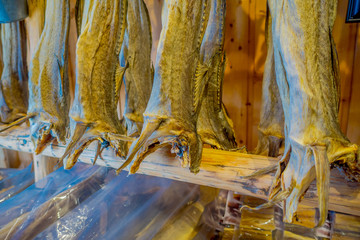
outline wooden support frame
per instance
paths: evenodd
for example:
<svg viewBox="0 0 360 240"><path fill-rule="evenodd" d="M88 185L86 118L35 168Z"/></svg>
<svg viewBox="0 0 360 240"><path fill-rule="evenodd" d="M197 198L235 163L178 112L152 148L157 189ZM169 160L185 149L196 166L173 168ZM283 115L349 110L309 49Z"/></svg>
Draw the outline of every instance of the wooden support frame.
<svg viewBox="0 0 360 240"><path fill-rule="evenodd" d="M35 178L35 182L39 181L40 180L49 174L54 171L54 167L56 166L57 162L57 158L51 157L44 155L39 155L33 154L34 174Z"/></svg>
<svg viewBox="0 0 360 240"><path fill-rule="evenodd" d="M257 170L277 163L277 159L262 156L223 151L211 149L204 149L200 172L196 175L192 173L186 168L182 168L177 160L169 153L169 149L161 149L148 156L143 162L138 173L166 178L224 189L235 191L241 194L267 199L268 192L273 180L273 175L269 174L255 179L244 179L242 176L248 175ZM333 170L331 174L330 198L329 203L329 210L360 216L360 183L349 183L339 174L337 170ZM0 136L0 147L10 149L26 152L33 152L33 146L30 140L29 128L21 126L8 131ZM118 168L124 160L118 159L110 149L105 149L101 157L97 160L96 164L114 168ZM313 183L301 203L307 206L316 207L318 203L316 189L316 184ZM61 157L65 150L65 146L53 144L45 149L41 155L51 157ZM91 146L83 152L78 161L91 164L95 155L95 146Z"/></svg>

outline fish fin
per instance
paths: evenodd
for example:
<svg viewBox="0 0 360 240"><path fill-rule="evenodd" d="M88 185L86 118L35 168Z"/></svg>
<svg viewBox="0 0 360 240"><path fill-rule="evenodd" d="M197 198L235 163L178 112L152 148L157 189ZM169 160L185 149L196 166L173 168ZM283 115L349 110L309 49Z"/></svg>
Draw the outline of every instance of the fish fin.
<svg viewBox="0 0 360 240"><path fill-rule="evenodd" d="M124 67L121 67L119 63L116 65L115 78L115 101L118 101L120 96L120 91L122 83L122 82L125 72L129 65L127 61L126 64Z"/></svg>
<svg viewBox="0 0 360 240"><path fill-rule="evenodd" d="M158 141L155 142L145 147L147 148L143 150L141 150L136 159L132 165L130 169L130 174L133 174L137 172L139 168L142 161L149 155L154 152L158 149L168 144L167 142L165 143L161 143Z"/></svg>
<svg viewBox="0 0 360 240"><path fill-rule="evenodd" d="M70 153L79 141L83 136L87 130L87 129L90 125L91 124L87 124L77 123L75 127L74 133L70 142L67 146L65 151L63 155L60 159L60 161L63 161Z"/></svg>
<svg viewBox="0 0 360 240"><path fill-rule="evenodd" d="M27 120L31 118L36 116L36 114L29 114L25 116L18 119L11 123L0 129L0 133L5 131L15 126L17 126L23 123Z"/></svg>
<svg viewBox="0 0 360 240"><path fill-rule="evenodd" d="M132 144L130 148L129 153L127 157L125 162L118 168L116 172L119 174L119 172L129 165L137 153L144 144L153 133L155 131L158 129L161 123L161 120L157 120L157 118L155 121L149 122L146 124L139 138L136 139Z"/></svg>
<svg viewBox="0 0 360 240"><path fill-rule="evenodd" d="M224 75L226 63L226 58L225 51L220 52L221 56L220 61L217 67L216 78L217 93L216 98L216 103L215 105L216 109L214 109L218 112L222 110L222 108L225 108L222 102L222 90ZM231 121L229 117L228 116L226 109L225 110L225 116Z"/></svg>
<svg viewBox="0 0 360 240"><path fill-rule="evenodd" d="M196 68L194 79L193 99L193 112L196 112L200 104L202 99L202 95L204 91L206 81L208 77L209 67L206 65L202 64L199 62Z"/></svg>
<svg viewBox="0 0 360 240"><path fill-rule="evenodd" d="M330 166L327 154L326 146L315 145L311 146L314 156L315 163L316 179L317 190L319 203L319 209L320 217L318 223L316 227L319 227L323 225L327 219L328 211L329 190L330 184Z"/></svg>
<svg viewBox="0 0 360 240"><path fill-rule="evenodd" d="M99 155L100 155L101 149L101 143L99 140L97 143L97 146L94 159L93 161L93 165L95 165L96 162Z"/></svg>
<svg viewBox="0 0 360 240"><path fill-rule="evenodd" d="M87 149L89 145L93 142L97 140L101 141L99 136L92 136L85 138L80 141L78 141L78 147L74 147L75 150L70 154L66 162L65 169L70 169L74 166L78 159L85 149Z"/></svg>

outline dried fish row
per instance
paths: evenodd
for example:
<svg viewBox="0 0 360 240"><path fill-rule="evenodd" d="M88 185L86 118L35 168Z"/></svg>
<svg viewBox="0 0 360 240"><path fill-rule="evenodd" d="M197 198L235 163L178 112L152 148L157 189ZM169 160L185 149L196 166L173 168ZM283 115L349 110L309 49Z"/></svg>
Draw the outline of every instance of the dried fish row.
<svg viewBox="0 0 360 240"><path fill-rule="evenodd" d="M316 178L319 201L320 217L318 227L326 221L329 186L330 167L338 167L349 179L360 181L360 174L359 149L357 145L351 144L341 131L338 120L339 94L339 79L337 53L332 35L332 31L336 15L337 1L320 1L280 0L268 0L272 21L272 31L277 84L279 89L285 120L285 153L279 164L276 176L270 196L270 201L274 203L285 199L284 210L285 221L291 222L296 211L299 201L312 182Z"/></svg>
<svg viewBox="0 0 360 240"><path fill-rule="evenodd" d="M205 32L209 9L207 0L197 1L185 0L187 1L168 1L163 4L166 4L163 18L164 22L158 46L153 87L150 98L144 113L144 125L140 137L132 143L126 162L117 170L119 171L128 166L135 157L135 160L130 170L131 173L136 172L141 162L145 156L161 146L168 145L172 145L172 149L182 161L182 165L187 166L190 162L190 170L193 172L198 172L202 153L202 141L196 131L196 127L199 109L203 96L203 87L202 83L196 83L196 79L201 80L200 71L200 49L203 37ZM195 90L196 84L199 88ZM196 74L200 77L196 78Z"/></svg>
<svg viewBox="0 0 360 240"><path fill-rule="evenodd" d="M1 48L2 52L1 54L2 58L0 90L0 106L1 110L0 115L0 121L6 124L10 124L14 121L25 116L26 114L28 102L28 88L27 86L28 82L26 58L26 33L24 20L16 22L1 24ZM0 131L6 130L8 128L6 127Z"/></svg>
<svg viewBox="0 0 360 240"><path fill-rule="evenodd" d="M117 116L117 105L119 97L116 87L122 79L124 71L120 66L118 58L124 37L126 25L126 16L128 1L124 0L118 0L114 1L106 0L104 1L95 1L90 5L89 12L83 12L87 20L81 22L81 33L78 39L76 52L77 56L76 63L76 73L77 79L76 84L74 101L70 111L70 116L76 124L71 140L67 147L62 159L66 159L66 168L71 168L76 162L78 157L91 143L96 141L98 144L98 150L96 155L94 161L101 152L101 148L111 146L120 157L126 156L127 150L127 143L121 140L132 140L124 136L125 130Z"/></svg>
<svg viewBox="0 0 360 240"><path fill-rule="evenodd" d="M70 9L69 0L52 0L46 2L45 15L45 25L33 57L31 61L29 77L29 98L28 117L30 117L30 128L31 136L35 146L35 153L38 154L55 139L64 144L68 133L69 118L68 116L70 101L70 94L68 72L68 42L70 14Z"/></svg>

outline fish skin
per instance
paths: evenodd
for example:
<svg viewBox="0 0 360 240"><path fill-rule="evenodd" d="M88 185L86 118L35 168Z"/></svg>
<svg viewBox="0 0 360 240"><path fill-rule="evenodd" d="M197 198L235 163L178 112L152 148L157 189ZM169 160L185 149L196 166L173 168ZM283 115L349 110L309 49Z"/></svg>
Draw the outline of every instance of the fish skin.
<svg viewBox="0 0 360 240"><path fill-rule="evenodd" d="M222 85L224 76L225 62L224 42L225 34L225 25L226 1L223 0L211 1L208 22L201 48L201 52L202 64L205 68L204 79L205 86L203 98L197 123L197 131L203 142L215 148L225 150L236 149L237 145L232 121L228 116L224 105L222 102Z"/></svg>
<svg viewBox="0 0 360 240"><path fill-rule="evenodd" d="M76 1L75 10L75 14L76 24L77 34L79 37L81 33L84 29L89 20L89 16L93 8L93 6L94 0L78 0Z"/></svg>
<svg viewBox="0 0 360 240"><path fill-rule="evenodd" d="M190 162L190 171L195 173L199 171L199 167L202 153L202 143L200 137L196 131L196 125L199 110L193 108L194 102L199 96L192 97L194 93L195 77L198 66L200 62L200 48L205 29L204 25L206 18L207 1L188 0L184 1L166 1L166 11L162 11L168 16L162 18L164 22L159 42L155 67L154 81L151 95L144 114L144 125L140 137L134 141L130 148L129 153L125 162L117 171L120 171L131 163L134 158L136 160L130 170L130 174L136 172L142 159L137 157L144 155L151 147L152 149L167 144L172 145L172 151L176 153L181 162L183 167L187 166ZM200 92L197 94L204 94Z"/></svg>
<svg viewBox="0 0 360 240"><path fill-rule="evenodd" d="M2 24L1 25L2 68L0 87L0 121L3 123L8 124L26 115L28 100L28 72L26 60L27 45L26 44L26 30L24 21L15 22Z"/></svg>
<svg viewBox="0 0 360 240"><path fill-rule="evenodd" d="M29 105L27 113L30 117L30 128L31 136L35 146L35 153L38 154L56 138L59 142L65 144L68 132L69 118L68 116L70 103L70 95L68 71L68 40L70 20L70 6L69 0L51 0L46 2L45 17L45 24L36 49L32 58L30 66L29 79Z"/></svg>
<svg viewBox="0 0 360 240"><path fill-rule="evenodd" d="M253 154L275 157L279 156L279 150L284 141L284 113L278 87L276 81L274 50L272 35L272 23L269 9L267 8L266 24L265 36L267 48L267 56L264 69L262 88L262 100L260 118L260 122L258 128L259 135L258 144Z"/></svg>
<svg viewBox="0 0 360 240"><path fill-rule="evenodd" d="M151 92L153 80L153 67L151 61L152 38L150 20L147 8L143 0L134 0L129 2L127 10L127 27L125 31L124 41L120 55L120 62L122 69L126 68L123 80L125 88L125 101L124 116L127 133L128 136L139 136L142 128L143 120L143 114L146 108Z"/></svg>
<svg viewBox="0 0 360 240"><path fill-rule="evenodd" d="M77 162L77 157L88 145L95 138L102 139L109 142L116 152L122 156L126 155L127 151L126 143L117 140L115 136L121 136L125 134L125 130L117 116L117 111L118 93L116 93L116 70L119 65L119 55L123 40L126 26L126 18L127 0L117 0L115 1L105 0L103 1L93 1L90 11L90 14L83 12L88 21L82 21L81 33L78 39L76 51L77 55L76 62L76 73L77 79L75 89L75 95L73 104L70 111L70 117L76 124L74 133L81 132L81 134L73 134L70 142L61 160L67 159L66 168L70 168ZM84 131L76 131L81 128L85 128ZM87 138L89 141L82 141Z"/></svg>
<svg viewBox="0 0 360 240"><path fill-rule="evenodd" d="M336 15L337 0L328 1L276 0L268 0L269 6L272 18L272 29L277 83L284 111L285 123L285 153L278 165L278 169L272 187L270 195L270 201L277 198L283 193L287 193L284 208L284 221L291 223L299 202L313 180L317 179L317 188L319 199L320 218L318 223L319 227L325 222L327 214L327 203L329 187L330 166L337 167L349 178L356 181L360 181L360 172L359 149L357 145L351 144L341 131L338 120L338 115L340 95L339 88L340 83L337 54L332 34L333 27Z"/></svg>

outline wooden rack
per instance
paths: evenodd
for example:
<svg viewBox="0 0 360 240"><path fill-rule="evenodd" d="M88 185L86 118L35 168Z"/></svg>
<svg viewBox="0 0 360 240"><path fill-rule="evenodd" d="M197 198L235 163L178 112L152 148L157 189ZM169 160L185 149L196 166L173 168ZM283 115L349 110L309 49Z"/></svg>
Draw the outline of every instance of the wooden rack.
<svg viewBox="0 0 360 240"><path fill-rule="evenodd" d="M245 179L241 176L250 175L253 171L276 164L277 159L262 156L223 151L204 148L200 172L196 175L192 173L186 168L182 168L174 156L169 153L169 149L160 149L149 156L143 161L138 173L166 178L224 189L236 191L242 194L267 199L268 192L273 179L273 174L269 174L255 179ZM335 211L360 216L360 183L347 183L337 170L332 170L330 192L329 209ZM33 152L33 145L30 139L29 130L27 127L21 126L8 131L0 136L0 147L29 153ZM113 152L109 149L105 149L102 155L103 159L98 159L96 164L114 168L118 168L124 160L115 157ZM301 203L307 206L316 207L318 203L317 199L316 186L314 181ZM58 158L61 157L65 150L65 146L52 144L43 151L42 156L54 157ZM91 145L88 149L83 152L78 161L91 164L95 155L95 147Z"/></svg>

